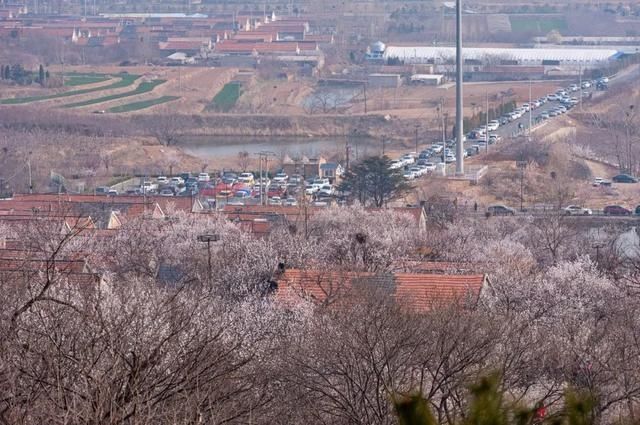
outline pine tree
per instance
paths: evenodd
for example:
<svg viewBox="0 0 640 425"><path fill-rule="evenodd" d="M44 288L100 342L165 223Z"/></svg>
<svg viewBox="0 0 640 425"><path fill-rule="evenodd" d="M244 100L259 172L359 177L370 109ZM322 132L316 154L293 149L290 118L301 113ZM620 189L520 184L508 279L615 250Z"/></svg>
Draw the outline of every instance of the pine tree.
<svg viewBox="0 0 640 425"><path fill-rule="evenodd" d="M45 84L45 73L44 68L42 64L40 64L39 67L39 72L38 81L43 87Z"/></svg>

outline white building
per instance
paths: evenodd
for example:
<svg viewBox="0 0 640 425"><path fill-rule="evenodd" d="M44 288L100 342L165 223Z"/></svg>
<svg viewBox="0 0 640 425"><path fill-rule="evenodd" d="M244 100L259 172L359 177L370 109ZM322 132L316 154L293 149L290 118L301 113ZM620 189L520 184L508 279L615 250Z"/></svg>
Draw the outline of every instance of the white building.
<svg viewBox="0 0 640 425"><path fill-rule="evenodd" d="M463 58L466 64L472 63L485 65L489 64L498 65L518 65L537 66L541 65L558 66L571 66L589 68L605 65L618 57L620 53L616 50L605 49L560 48L556 49L536 48L463 48ZM427 63L440 64L455 64L455 47L409 46L386 46L383 56L384 60L396 59L408 64L423 64Z"/></svg>

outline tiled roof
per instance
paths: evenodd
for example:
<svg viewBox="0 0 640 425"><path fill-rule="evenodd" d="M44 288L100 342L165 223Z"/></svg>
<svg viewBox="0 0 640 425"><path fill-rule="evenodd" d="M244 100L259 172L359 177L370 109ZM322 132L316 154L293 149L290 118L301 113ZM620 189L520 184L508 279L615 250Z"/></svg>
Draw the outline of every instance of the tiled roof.
<svg viewBox="0 0 640 425"><path fill-rule="evenodd" d="M408 308L419 311L426 311L431 309L434 305L459 302L464 304L476 302L485 283L485 276L480 274L472 275L436 275L399 273L395 274L377 275L371 273L310 271L294 269L288 269L277 280L278 285L275 295L276 300L285 304L292 304L299 300L305 299L317 304L327 305L338 302L356 286L361 289L367 288L386 291L401 304Z"/></svg>

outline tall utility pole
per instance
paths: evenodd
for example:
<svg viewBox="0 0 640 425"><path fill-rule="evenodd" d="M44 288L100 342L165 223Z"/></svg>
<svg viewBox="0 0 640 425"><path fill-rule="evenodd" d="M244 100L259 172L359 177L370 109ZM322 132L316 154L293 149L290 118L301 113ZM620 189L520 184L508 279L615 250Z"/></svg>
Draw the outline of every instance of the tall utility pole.
<svg viewBox="0 0 640 425"><path fill-rule="evenodd" d="M464 175L463 149L464 147L463 136L463 80L462 45L462 4L461 0L456 0L456 175Z"/></svg>
<svg viewBox="0 0 640 425"><path fill-rule="evenodd" d="M485 149L488 154L489 138L489 131L488 127L489 119L489 99L488 90L487 88L485 95L486 93L486 110L485 117L486 115L485 124Z"/></svg>
<svg viewBox="0 0 640 425"><path fill-rule="evenodd" d="M417 123L415 126L415 151L417 155L418 153L418 134L419 126Z"/></svg>
<svg viewBox="0 0 640 425"><path fill-rule="evenodd" d="M259 178L260 196L260 205L266 204L267 196L266 190L266 186L264 183L263 175L268 175L268 159L270 156L275 157L276 155L275 153L268 151L262 151L257 154L259 157L259 174L260 174ZM265 165L263 169L263 160Z"/></svg>
<svg viewBox="0 0 640 425"><path fill-rule="evenodd" d="M580 110L583 111L583 96L582 79L582 75L581 64L580 62L579 69L579 82L580 102Z"/></svg>
<svg viewBox="0 0 640 425"><path fill-rule="evenodd" d="M532 112L533 108L532 101L532 81L530 77L529 82L529 118L528 135L528 139L531 140L532 120Z"/></svg>
<svg viewBox="0 0 640 425"><path fill-rule="evenodd" d="M28 167L29 191L29 193L32 194L33 192L32 174L31 165L31 157L32 153L30 150L28 153L27 165Z"/></svg>

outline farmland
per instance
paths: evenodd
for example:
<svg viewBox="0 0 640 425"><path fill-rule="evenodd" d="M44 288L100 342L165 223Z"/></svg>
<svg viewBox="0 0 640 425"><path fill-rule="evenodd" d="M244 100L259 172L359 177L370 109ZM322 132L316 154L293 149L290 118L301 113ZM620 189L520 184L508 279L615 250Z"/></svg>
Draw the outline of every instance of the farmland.
<svg viewBox="0 0 640 425"><path fill-rule="evenodd" d="M162 97L141 101L135 102L113 107L106 110L110 113L121 113L137 111L179 99L181 97L173 96L162 96Z"/></svg>
<svg viewBox="0 0 640 425"><path fill-rule="evenodd" d="M552 30L564 30L568 27L564 17L555 15L549 16L512 15L509 19L511 24L512 32L526 32L540 34L545 34Z"/></svg>
<svg viewBox="0 0 640 425"><path fill-rule="evenodd" d="M71 108L87 106L110 101L119 99L138 95L150 92L157 86L166 82L166 80L155 80L148 82L142 82L136 89L122 93L105 96L74 103L64 105L65 108Z"/></svg>
<svg viewBox="0 0 640 425"><path fill-rule="evenodd" d="M216 94L208 108L208 109L217 111L222 112L229 112L235 105L239 98L241 94L241 85L238 83L229 83L224 86L222 90Z"/></svg>
<svg viewBox="0 0 640 425"><path fill-rule="evenodd" d="M68 91L49 95L36 96L12 98L4 99L0 100L0 104L10 105L13 104L23 104L35 102L55 99L73 96L88 94L106 90L110 90L122 88L130 86L139 78L139 75L125 74L121 74L117 76L121 79L120 80L106 86L95 87L84 89Z"/></svg>
<svg viewBox="0 0 640 425"><path fill-rule="evenodd" d="M72 87L84 85L95 84L107 81L112 77L104 74L81 74L71 73L65 75L64 86L68 87Z"/></svg>

